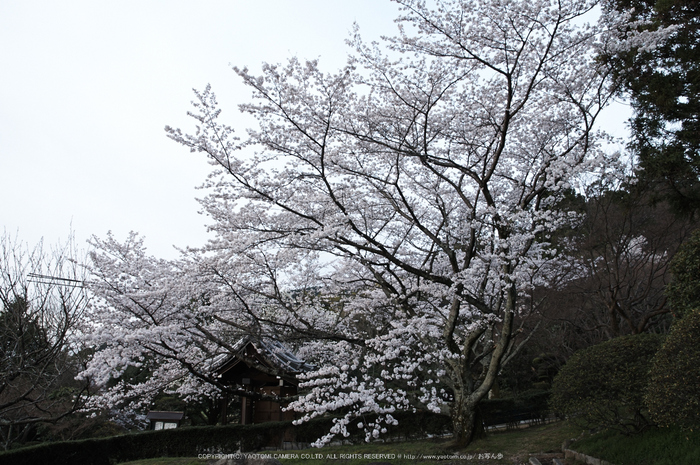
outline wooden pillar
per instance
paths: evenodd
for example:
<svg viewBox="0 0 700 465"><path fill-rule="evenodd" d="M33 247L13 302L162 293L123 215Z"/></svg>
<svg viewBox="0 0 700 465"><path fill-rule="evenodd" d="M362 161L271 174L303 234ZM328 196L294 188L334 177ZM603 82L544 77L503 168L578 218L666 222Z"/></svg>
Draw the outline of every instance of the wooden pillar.
<svg viewBox="0 0 700 465"><path fill-rule="evenodd" d="M253 424L253 416L254 402L252 398L243 396L241 398L241 424ZM247 378L243 378L243 384L245 391L253 391L251 380Z"/></svg>
<svg viewBox="0 0 700 465"><path fill-rule="evenodd" d="M220 424L222 425L226 425L227 423L227 416L228 418L227 411L229 402L229 398L228 393L224 393L224 394L220 401Z"/></svg>

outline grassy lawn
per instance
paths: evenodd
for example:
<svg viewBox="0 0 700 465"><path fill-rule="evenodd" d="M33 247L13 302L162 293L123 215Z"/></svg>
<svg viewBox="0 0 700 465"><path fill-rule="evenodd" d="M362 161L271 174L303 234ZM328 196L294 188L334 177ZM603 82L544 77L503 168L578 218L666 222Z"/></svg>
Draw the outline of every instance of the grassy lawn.
<svg viewBox="0 0 700 465"><path fill-rule="evenodd" d="M617 465L695 465L700 464L700 431L683 431L677 428L653 428L639 435L625 436L617 432L605 431L576 442L570 447L580 452L606 460Z"/></svg>
<svg viewBox="0 0 700 465"><path fill-rule="evenodd" d="M121 464L123 465L203 465L205 461L195 458L179 458L174 457L170 458L161 458L147 459L135 461Z"/></svg>
<svg viewBox="0 0 700 465"><path fill-rule="evenodd" d="M425 440L408 442L363 444L348 446L336 446L313 449L285 451L266 451L262 453L274 455L285 465L309 465L329 463L336 465L362 465L374 462L386 462L392 465L417 465L440 462L448 464L453 463L501 465L526 464L530 455L556 452L560 452L562 444L565 440L581 435L581 429L566 422L557 422L546 425L526 428L514 431L490 433L487 437L475 441L466 448L457 451L449 448L446 440ZM202 465L206 461L195 458L164 458L131 462L127 465ZM288 458L279 456L286 453Z"/></svg>
<svg viewBox="0 0 700 465"><path fill-rule="evenodd" d="M473 453L487 452L496 453L500 452L511 459L506 463L513 464L513 459L517 458L526 463L530 455L561 452L563 442L568 439L579 437L584 430L566 421L560 421L541 426L531 427L515 431L489 434L486 438L476 440L463 451Z"/></svg>

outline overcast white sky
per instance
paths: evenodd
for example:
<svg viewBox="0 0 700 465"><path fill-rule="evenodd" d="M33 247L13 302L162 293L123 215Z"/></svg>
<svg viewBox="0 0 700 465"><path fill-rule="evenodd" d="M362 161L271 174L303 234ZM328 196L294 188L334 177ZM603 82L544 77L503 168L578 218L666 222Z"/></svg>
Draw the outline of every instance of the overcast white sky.
<svg viewBox="0 0 700 465"><path fill-rule="evenodd" d="M192 154L166 137L163 129L166 124L188 130L193 127L186 115L193 97L192 88L202 89L210 82L225 112L224 120L236 122L237 104L249 101L250 94L230 68L230 64L258 70L262 61L277 63L294 56L304 59L320 58L321 66L331 72L344 64L348 49L345 42L356 20L366 40L395 34L396 5L386 0L146 0L124 1L67 0L63 1L0 0L0 227L32 245L42 237L50 244L67 237L72 228L80 244L93 234L102 237L110 230L121 239L132 229L144 235L150 253L169 259L178 255L172 247L199 246L205 242L208 218L198 214L197 189L211 168L201 154Z"/></svg>
<svg viewBox="0 0 700 465"><path fill-rule="evenodd" d="M356 20L368 39L395 33L396 6L387 0L295 0L113 1L71 0L63 1L1 0L0 9L0 227L30 244L43 237L48 244L67 237L72 227L80 243L92 235L104 236L110 229L121 239L132 229L146 236L149 253L168 258L177 256L172 246L197 246L205 243L207 218L199 214L195 187L202 183L210 168L202 154L192 154L166 137L163 127L167 124L189 130L194 126L187 118L193 88L202 89L210 82L230 122L235 120L238 104L249 100L250 90L241 85L230 65L245 66L258 71L262 62L278 63L294 56L304 59L320 58L323 67L331 71L343 66L348 49L345 42Z"/></svg>

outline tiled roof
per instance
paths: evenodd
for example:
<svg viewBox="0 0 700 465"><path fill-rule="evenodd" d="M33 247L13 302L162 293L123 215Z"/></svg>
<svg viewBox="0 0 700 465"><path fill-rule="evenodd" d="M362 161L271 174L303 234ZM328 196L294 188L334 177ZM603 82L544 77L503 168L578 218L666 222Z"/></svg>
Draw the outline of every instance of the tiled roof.
<svg viewBox="0 0 700 465"><path fill-rule="evenodd" d="M165 420L178 421L182 420L184 416L184 412L174 411L150 411L146 416L146 420Z"/></svg>
<svg viewBox="0 0 700 465"><path fill-rule="evenodd" d="M315 366L305 362L292 353L291 350L279 341L258 339L257 341L250 337L245 337L238 341L233 347L236 353L230 354L220 354L213 360L212 365L215 371L220 369L228 364L231 360L244 353L246 347L251 344L259 354L263 357L274 367L285 371L291 374L313 370Z"/></svg>

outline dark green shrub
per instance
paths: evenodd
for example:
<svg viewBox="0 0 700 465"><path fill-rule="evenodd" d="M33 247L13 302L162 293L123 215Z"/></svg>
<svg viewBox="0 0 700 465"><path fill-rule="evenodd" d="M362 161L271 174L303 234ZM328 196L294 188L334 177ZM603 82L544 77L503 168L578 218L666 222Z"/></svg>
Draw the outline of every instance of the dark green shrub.
<svg viewBox="0 0 700 465"><path fill-rule="evenodd" d="M663 341L661 336L649 334L641 334L621 337L593 346L575 353L554 379L552 390L551 406L555 411L566 415L576 422L588 428L604 427L617 429L626 434L638 432L652 424L645 411L643 398L648 382L652 359Z"/></svg>
<svg viewBox="0 0 700 465"><path fill-rule="evenodd" d="M700 306L700 266L700 230L696 230L693 234L690 239L683 244L673 258L671 265L671 269L673 276L673 280L667 287L666 292L670 306L675 316L681 317L687 312Z"/></svg>
<svg viewBox="0 0 700 465"><path fill-rule="evenodd" d="M550 396L550 391L530 391L516 397L497 399L482 400L479 404L478 408L483 422L485 426L514 423L522 421L537 420L543 420L546 416L548 412L548 403Z"/></svg>
<svg viewBox="0 0 700 465"><path fill-rule="evenodd" d="M149 431L112 437L50 443L15 450L0 454L0 464L33 465L49 464L56 465L110 465L121 462L158 457L196 456L201 453L229 453L259 450L269 445L273 437L281 437L285 430L291 427L290 423L281 422L256 425L236 425L178 428L169 430Z"/></svg>
<svg viewBox="0 0 700 465"><path fill-rule="evenodd" d="M650 377L650 381L645 398L651 418L661 426L670 426L677 425L687 428L700 427L700 308L686 313L684 317L674 323L670 333L661 348L653 359Z"/></svg>
<svg viewBox="0 0 700 465"><path fill-rule="evenodd" d="M0 464L25 465L111 465L122 462L159 457L194 457L203 453L233 453L239 451L257 451L272 445L281 445L281 440L289 429L293 429L297 442L308 443L315 441L329 431L333 423L333 418L323 417L294 427L290 422L275 422L250 425L237 425L190 427L156 431L147 431L113 437L48 443L0 453ZM393 416L399 420L399 425L390 427L388 437L424 437L428 434L441 434L450 430L451 421L449 416L425 412L397 412ZM364 442L364 432L356 428L352 429L353 434L349 439L355 442Z"/></svg>
<svg viewBox="0 0 700 465"><path fill-rule="evenodd" d="M424 438L429 435L439 435L452 432L452 421L449 415L438 414L427 411L418 411L415 413L408 411L397 411L391 415L398 420L399 424L395 426L388 426L389 437L397 437L403 439L411 439ZM364 440L364 433L362 437Z"/></svg>

